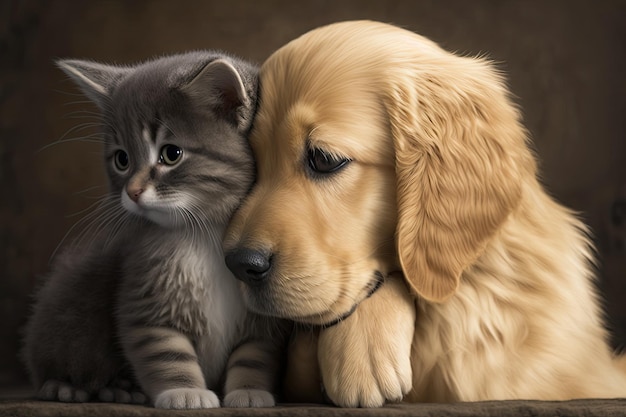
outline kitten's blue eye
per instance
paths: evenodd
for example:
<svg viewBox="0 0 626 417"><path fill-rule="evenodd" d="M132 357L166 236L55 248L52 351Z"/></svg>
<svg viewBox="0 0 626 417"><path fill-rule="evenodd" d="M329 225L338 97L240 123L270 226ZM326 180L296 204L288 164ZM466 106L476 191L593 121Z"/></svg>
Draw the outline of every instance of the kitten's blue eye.
<svg viewBox="0 0 626 417"><path fill-rule="evenodd" d="M128 155L125 151L121 150L119 150L115 152L114 159L114 163L116 168L121 171L126 171L124 170L128 169L129 163L129 159Z"/></svg>
<svg viewBox="0 0 626 417"><path fill-rule="evenodd" d="M174 145L169 145L169 144L162 147L161 151L160 162L164 163L168 165L173 165L179 162L180 158L182 157L183 151L182 149Z"/></svg>

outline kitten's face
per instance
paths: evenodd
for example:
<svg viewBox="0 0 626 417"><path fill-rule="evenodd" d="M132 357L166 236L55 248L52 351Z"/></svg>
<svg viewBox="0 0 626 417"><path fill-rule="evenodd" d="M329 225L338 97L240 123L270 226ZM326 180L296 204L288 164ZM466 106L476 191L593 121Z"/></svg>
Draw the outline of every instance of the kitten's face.
<svg viewBox="0 0 626 417"><path fill-rule="evenodd" d="M200 220L209 220L224 224L249 187L252 179L252 159L244 138L232 123L217 116L213 110L195 106L191 99L176 91L144 91L145 82L133 86L136 80L130 79L120 85L121 98L115 93L112 98L114 105L111 111L105 113L106 139L106 161L112 192L119 194L123 207L132 213L142 216L164 226L178 226L187 224L193 216L201 216Z"/></svg>
<svg viewBox="0 0 626 417"><path fill-rule="evenodd" d="M120 204L129 212L166 227L196 226L209 227L225 224L251 185L254 170L252 156L244 135L249 123L255 96L256 84L227 63L207 64L197 64L197 56L183 55L158 60L133 68L115 69L123 72L115 75L106 90L106 96L95 101L102 107L105 142L105 157L111 192L119 197Z"/></svg>

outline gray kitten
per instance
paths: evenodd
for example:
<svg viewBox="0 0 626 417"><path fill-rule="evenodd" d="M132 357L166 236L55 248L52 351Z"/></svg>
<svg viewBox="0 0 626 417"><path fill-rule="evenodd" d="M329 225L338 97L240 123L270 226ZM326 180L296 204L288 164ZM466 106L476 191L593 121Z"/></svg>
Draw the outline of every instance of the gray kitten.
<svg viewBox="0 0 626 417"><path fill-rule="evenodd" d="M279 325L247 312L235 281L225 264L220 241L229 219L252 184L255 165L245 137L256 107L257 69L250 64L222 54L200 51L161 58L133 67L110 66L87 61L63 60L57 63L101 109L105 156L110 192L90 222L88 243L83 238L64 250L36 296L33 313L26 328L23 356L41 399L84 402L96 397L103 401L142 402L146 399L133 384L133 380L158 408L207 408L221 405L214 390L224 386L225 406L274 406L273 392L279 366L278 359L283 340Z"/></svg>

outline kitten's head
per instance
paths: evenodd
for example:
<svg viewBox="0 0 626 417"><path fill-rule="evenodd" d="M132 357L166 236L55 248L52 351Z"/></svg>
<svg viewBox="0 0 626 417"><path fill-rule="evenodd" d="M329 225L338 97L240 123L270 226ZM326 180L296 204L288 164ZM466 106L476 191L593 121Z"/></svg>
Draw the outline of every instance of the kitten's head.
<svg viewBox="0 0 626 417"><path fill-rule="evenodd" d="M102 113L106 165L111 191L128 211L163 226L172 227L202 224L206 226L225 224L250 187L254 173L253 158L245 137L250 125L256 105L257 69L250 64L224 55L208 52L193 52L158 59L134 66L122 67L77 60L62 60L57 63L98 106Z"/></svg>

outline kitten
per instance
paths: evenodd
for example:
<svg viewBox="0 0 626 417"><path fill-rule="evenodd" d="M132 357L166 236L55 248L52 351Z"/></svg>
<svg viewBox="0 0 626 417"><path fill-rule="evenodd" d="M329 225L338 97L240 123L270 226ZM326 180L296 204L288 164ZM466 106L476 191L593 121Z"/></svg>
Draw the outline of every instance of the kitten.
<svg viewBox="0 0 626 417"><path fill-rule="evenodd" d="M40 399L85 402L97 396L101 401L142 402L145 398L130 381L135 381L157 408L207 408L221 405L215 391L224 384L225 406L274 406L273 391L283 339L279 323L247 313L234 278L225 265L221 245L222 234L232 213L250 188L254 174L253 158L245 137L256 107L257 69L250 64L222 54L201 51L161 58L132 67L110 66L87 61L61 60L58 64L101 109L105 156L110 192L89 228L90 238L86 245L83 238L65 250L36 296L33 313L26 328L23 354Z"/></svg>

